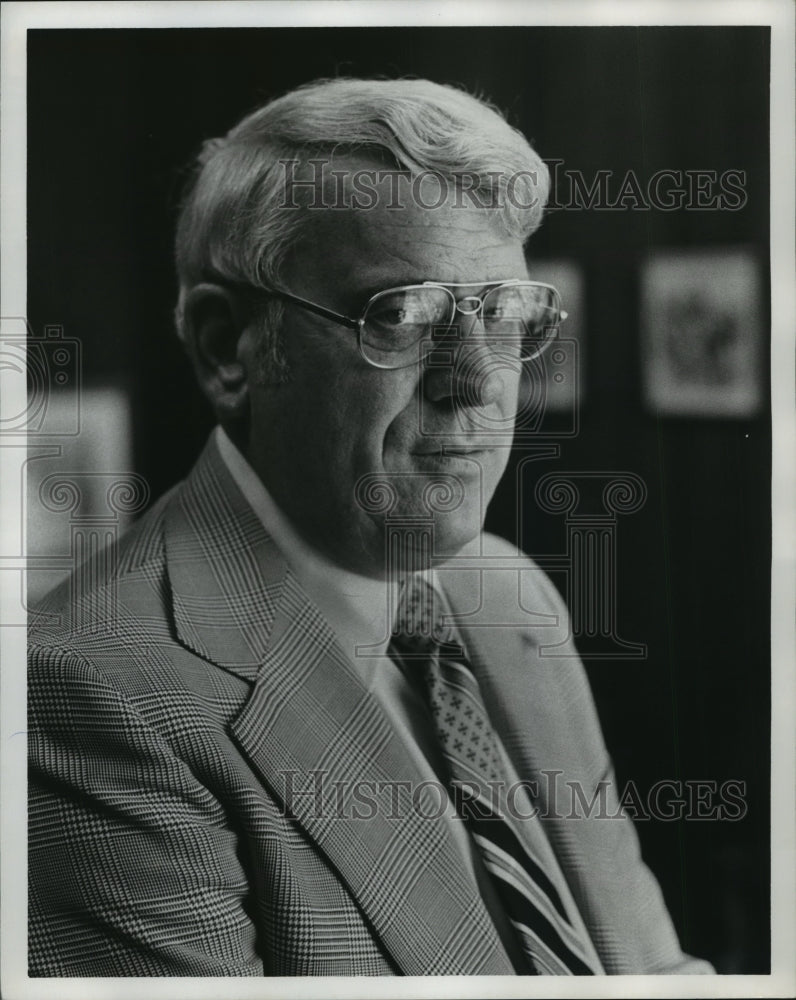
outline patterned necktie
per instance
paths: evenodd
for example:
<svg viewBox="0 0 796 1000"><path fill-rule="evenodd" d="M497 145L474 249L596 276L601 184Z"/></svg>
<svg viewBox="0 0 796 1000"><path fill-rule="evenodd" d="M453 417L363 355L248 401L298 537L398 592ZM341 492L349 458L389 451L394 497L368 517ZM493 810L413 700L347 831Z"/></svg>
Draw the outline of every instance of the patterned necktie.
<svg viewBox="0 0 796 1000"><path fill-rule="evenodd" d="M488 718L476 677L468 664L467 655L439 614L438 594L420 573L403 585L389 653L423 696L430 710L446 764L452 798L475 841L501 901L523 947L532 974L565 975L592 975L601 970L567 913L560 895L543 869L522 830L522 821L507 808L506 783L498 745Z"/></svg>

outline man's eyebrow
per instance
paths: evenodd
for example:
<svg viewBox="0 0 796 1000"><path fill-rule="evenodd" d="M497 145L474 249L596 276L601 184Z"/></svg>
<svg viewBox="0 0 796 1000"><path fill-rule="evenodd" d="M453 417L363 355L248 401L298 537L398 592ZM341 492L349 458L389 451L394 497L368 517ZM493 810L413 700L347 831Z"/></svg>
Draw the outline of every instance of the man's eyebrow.
<svg viewBox="0 0 796 1000"><path fill-rule="evenodd" d="M421 285L426 281L432 280L427 277L421 277L413 275L370 282L356 288L351 294L351 301L363 307L375 294L386 290L413 285Z"/></svg>
<svg viewBox="0 0 796 1000"><path fill-rule="evenodd" d="M452 283L436 279L426 274L421 276L417 275L406 275L399 278L394 277L373 283L369 282L355 289L351 294L351 301L364 307L367 302L377 293L395 288L418 285L422 285L428 282L436 284L447 285ZM490 285L497 284L506 279L483 280L479 279L465 284L474 289L474 294Z"/></svg>

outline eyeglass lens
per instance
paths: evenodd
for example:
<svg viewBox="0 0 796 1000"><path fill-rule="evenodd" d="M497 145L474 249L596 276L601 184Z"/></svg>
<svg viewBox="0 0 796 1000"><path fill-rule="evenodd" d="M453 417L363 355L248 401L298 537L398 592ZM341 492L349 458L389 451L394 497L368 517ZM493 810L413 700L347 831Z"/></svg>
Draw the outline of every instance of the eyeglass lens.
<svg viewBox="0 0 796 1000"><path fill-rule="evenodd" d="M432 286L412 286L383 292L372 299L364 315L361 334L363 351L368 360L381 367L402 367L418 362L443 341L448 344L470 329L470 323L459 323L453 294L447 288ZM483 326L483 338L490 348L519 361L528 360L538 355L555 335L560 319L560 302L555 288L531 283L518 283L494 287L483 295L480 316ZM469 296L461 300L462 310L467 316L475 299Z"/></svg>

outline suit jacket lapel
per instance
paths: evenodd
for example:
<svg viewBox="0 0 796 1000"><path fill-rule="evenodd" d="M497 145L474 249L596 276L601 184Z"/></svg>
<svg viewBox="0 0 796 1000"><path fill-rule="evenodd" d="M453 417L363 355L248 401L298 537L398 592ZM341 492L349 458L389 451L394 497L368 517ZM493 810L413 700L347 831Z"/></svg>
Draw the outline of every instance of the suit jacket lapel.
<svg viewBox="0 0 796 1000"><path fill-rule="evenodd" d="M167 522L167 554L176 627L180 640L200 655L254 682L252 693L232 727L232 736L264 782L337 870L398 967L405 974L510 974L514 971L445 823L438 818L439 794L425 786L378 700L368 691L338 645L330 627L305 594L230 477L211 441L186 485L173 499Z"/></svg>

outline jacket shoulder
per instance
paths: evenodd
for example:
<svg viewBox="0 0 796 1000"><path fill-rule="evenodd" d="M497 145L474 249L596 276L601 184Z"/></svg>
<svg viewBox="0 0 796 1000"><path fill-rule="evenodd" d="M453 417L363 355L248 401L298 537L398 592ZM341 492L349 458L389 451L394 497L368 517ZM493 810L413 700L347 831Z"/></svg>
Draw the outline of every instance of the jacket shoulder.
<svg viewBox="0 0 796 1000"><path fill-rule="evenodd" d="M178 639L168 570L166 521L171 503L179 501L179 486L162 497L113 548L98 554L95 561L81 565L32 612L27 651L28 704L32 730L57 728L70 713L62 711L60 699L73 699L81 717L114 720L114 727L131 733L139 723L151 725L169 740L186 725L215 727L239 708L251 685L196 654Z"/></svg>
<svg viewBox="0 0 796 1000"><path fill-rule="evenodd" d="M505 610L517 606L520 614L516 624L542 623L544 616L552 616L564 627L568 627L568 612L563 598L545 570L528 554L510 541L498 535L485 532L479 538L477 577L482 601ZM455 572L455 562L449 565L454 572L448 576L455 585L455 577L460 576L464 581L470 572L472 581L476 578L472 573L473 559L468 559L468 567L459 574Z"/></svg>
<svg viewBox="0 0 796 1000"><path fill-rule="evenodd" d="M90 554L72 570L71 574L30 609L28 639L30 646L62 646L93 636L111 635L119 631L123 618L134 612L159 621L164 616L166 601L166 567L163 525L166 511L178 486L166 494L117 541Z"/></svg>

